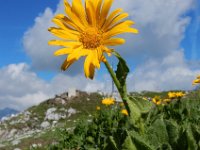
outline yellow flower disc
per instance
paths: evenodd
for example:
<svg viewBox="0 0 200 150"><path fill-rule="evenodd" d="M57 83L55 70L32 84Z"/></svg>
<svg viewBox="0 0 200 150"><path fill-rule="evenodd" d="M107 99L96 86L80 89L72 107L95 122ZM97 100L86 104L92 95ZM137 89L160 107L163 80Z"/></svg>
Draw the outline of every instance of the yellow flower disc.
<svg viewBox="0 0 200 150"><path fill-rule="evenodd" d="M54 53L56 56L61 55L68 55L65 60L61 67L62 70L66 70L69 66L79 59L80 57L85 56L84 68L85 76L88 78L93 79L95 71L95 68L100 68L100 63L106 61L104 54L106 53L109 57L113 51L107 46L113 46L123 44L125 40L117 37L113 38L116 35L129 32L130 33L138 33L137 29L131 27L134 23L133 21L129 20L124 21L123 19L127 18L128 14L124 12L120 8L115 10L109 14L109 11L114 0L85 0L83 5L81 0L73 0L71 6L67 0L64 0L65 11L66 15L62 14L59 14L54 17L52 21L58 26L49 28L49 31L54 35L61 39L57 40L53 40L49 41L49 45L61 46L62 48L58 50Z"/></svg>

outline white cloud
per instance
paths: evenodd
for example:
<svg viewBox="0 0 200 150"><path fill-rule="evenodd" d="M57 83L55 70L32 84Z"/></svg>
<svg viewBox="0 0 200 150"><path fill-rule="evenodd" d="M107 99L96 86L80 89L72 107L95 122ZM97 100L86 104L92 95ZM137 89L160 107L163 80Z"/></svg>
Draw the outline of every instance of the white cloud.
<svg viewBox="0 0 200 150"><path fill-rule="evenodd" d="M30 68L27 64L23 63L19 63L21 64L12 64L8 66L1 68L0 69L0 104L1 102L0 108L9 107L22 110L23 109L28 107L29 106L36 104L53 96L56 94L62 93L66 91L70 88L74 88L85 91L94 92L98 90L103 90L105 89L105 85L99 81L95 80L89 80L84 77L79 75L71 77L63 74L59 74L54 77L50 82L45 81L39 78L34 72L30 70Z"/></svg>
<svg viewBox="0 0 200 150"><path fill-rule="evenodd" d="M146 90L153 91L174 90L190 90L194 87L192 87L192 82L199 73L200 75L200 70L192 70L189 65L185 63L183 51L174 51L168 55L163 59L152 59L148 60L143 64L140 66L138 66L134 72L130 74L128 81L128 86L130 91L139 91Z"/></svg>

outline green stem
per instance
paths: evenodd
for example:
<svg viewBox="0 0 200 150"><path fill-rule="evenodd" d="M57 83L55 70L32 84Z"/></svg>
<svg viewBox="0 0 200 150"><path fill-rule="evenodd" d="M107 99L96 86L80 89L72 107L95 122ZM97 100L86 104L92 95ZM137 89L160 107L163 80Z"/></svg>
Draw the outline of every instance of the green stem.
<svg viewBox="0 0 200 150"><path fill-rule="evenodd" d="M123 88L122 87L120 84L119 80L117 78L115 73L112 68L108 62L107 60L106 62L104 62L105 65L113 80L113 81L115 84L120 95L122 99L126 109L127 109L127 110L130 115L130 109L129 109L127 101L129 100L126 89L126 88L127 87Z"/></svg>

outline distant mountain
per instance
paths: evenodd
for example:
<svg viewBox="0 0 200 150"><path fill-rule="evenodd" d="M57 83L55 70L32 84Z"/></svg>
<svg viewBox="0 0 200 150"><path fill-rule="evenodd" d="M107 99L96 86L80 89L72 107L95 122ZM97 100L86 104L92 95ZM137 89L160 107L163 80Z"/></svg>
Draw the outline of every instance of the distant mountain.
<svg viewBox="0 0 200 150"><path fill-rule="evenodd" d="M16 110L11 108L3 108L5 109L0 109L0 119L3 117L10 116L10 115L18 113L19 111Z"/></svg>

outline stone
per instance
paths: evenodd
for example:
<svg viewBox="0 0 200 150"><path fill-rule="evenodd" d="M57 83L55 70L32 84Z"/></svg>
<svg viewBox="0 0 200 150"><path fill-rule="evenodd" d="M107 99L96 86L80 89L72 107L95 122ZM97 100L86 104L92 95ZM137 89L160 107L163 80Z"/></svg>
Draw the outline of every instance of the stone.
<svg viewBox="0 0 200 150"><path fill-rule="evenodd" d="M77 110L70 107L68 110L68 116L69 118L72 114L76 114L77 111L75 111Z"/></svg>
<svg viewBox="0 0 200 150"><path fill-rule="evenodd" d="M50 127L50 123L47 121L45 121L41 123L40 127L45 129L49 127Z"/></svg>
<svg viewBox="0 0 200 150"><path fill-rule="evenodd" d="M22 150L19 148L14 148L14 150Z"/></svg>
<svg viewBox="0 0 200 150"><path fill-rule="evenodd" d="M14 140L13 142L12 140L12 145L17 145L22 141L18 140Z"/></svg>

